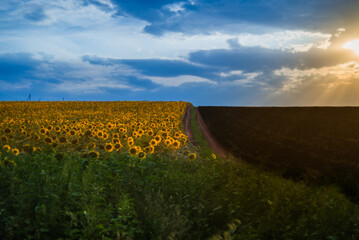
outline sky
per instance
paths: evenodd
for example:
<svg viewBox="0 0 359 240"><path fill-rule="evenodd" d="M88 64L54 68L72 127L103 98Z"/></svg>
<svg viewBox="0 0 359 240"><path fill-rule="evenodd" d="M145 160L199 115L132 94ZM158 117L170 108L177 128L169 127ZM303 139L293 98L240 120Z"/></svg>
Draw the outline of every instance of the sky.
<svg viewBox="0 0 359 240"><path fill-rule="evenodd" d="M30 93L32 100L51 101L71 100L88 101L130 101L135 100L158 101L187 101L199 106L320 106L325 105L336 106L359 105L359 13L359 0L182 0L133 0L129 1L113 0L0 0L0 101L25 101Z"/></svg>

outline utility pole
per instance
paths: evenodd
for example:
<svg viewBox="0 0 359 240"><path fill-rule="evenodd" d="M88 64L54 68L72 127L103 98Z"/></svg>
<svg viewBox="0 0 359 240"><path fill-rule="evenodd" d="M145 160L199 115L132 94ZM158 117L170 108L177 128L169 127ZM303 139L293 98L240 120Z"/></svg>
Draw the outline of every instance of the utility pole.
<svg viewBox="0 0 359 240"><path fill-rule="evenodd" d="M29 93L27 100L27 101L31 101L31 93Z"/></svg>

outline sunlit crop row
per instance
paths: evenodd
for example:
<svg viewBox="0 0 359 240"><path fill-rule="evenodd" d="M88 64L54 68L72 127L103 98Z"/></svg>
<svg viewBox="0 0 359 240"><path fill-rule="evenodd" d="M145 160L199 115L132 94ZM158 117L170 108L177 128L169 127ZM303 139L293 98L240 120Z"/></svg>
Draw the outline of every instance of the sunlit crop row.
<svg viewBox="0 0 359 240"><path fill-rule="evenodd" d="M98 158L102 153L109 152L127 153L140 158L145 158L147 154L172 151L176 151L187 144L187 136L181 131L184 112L189 103L183 102L1 102L0 107L0 145L3 151L11 152L16 155L48 150L59 152L78 152L85 157Z"/></svg>

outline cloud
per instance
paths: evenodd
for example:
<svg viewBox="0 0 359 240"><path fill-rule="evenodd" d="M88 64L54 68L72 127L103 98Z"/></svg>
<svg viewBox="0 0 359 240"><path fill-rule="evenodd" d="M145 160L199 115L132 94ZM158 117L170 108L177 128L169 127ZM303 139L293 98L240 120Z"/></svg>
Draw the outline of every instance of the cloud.
<svg viewBox="0 0 359 240"><path fill-rule="evenodd" d="M217 82L204 78L196 76L190 75L179 75L181 76L171 77L146 77L155 83L168 87L169 86L177 87L183 84L188 83L207 83L216 85L218 83Z"/></svg>
<svg viewBox="0 0 359 240"><path fill-rule="evenodd" d="M355 0L348 0L344 2L337 0L328 0L324 2L320 0L306 1L291 1L275 0L268 2L257 0L252 1L230 0L185 1L144 1L140 0L130 1L125 1L113 0L113 4L118 7L118 15L122 16L126 15L130 15L148 22L148 25L144 29L145 32L156 35L162 35L166 32L184 32L189 34L210 32L217 31L258 32L258 26L265 26L280 29L305 29L311 31L319 29L325 32L330 33L338 28L348 26L355 28L359 18L355 10L359 8L359 2Z"/></svg>
<svg viewBox="0 0 359 240"><path fill-rule="evenodd" d="M29 73L33 72L34 71L41 65L41 61L38 60L34 58L31 54L27 53L8 53L6 54L0 54L0 80L4 80L16 82L20 80L20 81L27 77Z"/></svg>
<svg viewBox="0 0 359 240"><path fill-rule="evenodd" d="M26 19L37 22L40 21L42 21L47 18L46 13L45 15L44 9L40 6L38 6L34 5L36 6L31 6L24 15Z"/></svg>
<svg viewBox="0 0 359 240"><path fill-rule="evenodd" d="M17 83L12 83L5 81L0 80L0 90L3 91L8 91L22 89L29 89L31 87L31 83L29 82L24 81Z"/></svg>
<svg viewBox="0 0 359 240"><path fill-rule="evenodd" d="M218 68L222 68L228 71L235 70L239 70L249 72L257 72L255 71L269 72L283 67L304 69L313 68L317 68L336 65L341 63L345 63L359 58L353 51L341 48L334 48L322 49L313 47L309 50L305 52L291 52L282 50L259 47L247 47L238 45L235 49L230 49L203 50L190 53L189 56L189 60L194 63L201 64Z"/></svg>
<svg viewBox="0 0 359 240"><path fill-rule="evenodd" d="M276 82L277 86L272 89L267 95L268 102L272 105L333 105L338 106L342 105L351 106L359 104L359 100L356 93L359 89L359 61L353 61L343 64L339 64L334 66L309 69L304 70L283 68L276 71L272 77L272 83Z"/></svg>
<svg viewBox="0 0 359 240"><path fill-rule="evenodd" d="M175 77L183 75L192 75L201 77L205 77L212 76L215 72L217 68L203 66L195 64L181 60L161 59L117 59L107 58L107 59L95 57L85 56L83 60L96 65L114 66L117 65L126 65L136 70L140 73L146 76L169 77Z"/></svg>

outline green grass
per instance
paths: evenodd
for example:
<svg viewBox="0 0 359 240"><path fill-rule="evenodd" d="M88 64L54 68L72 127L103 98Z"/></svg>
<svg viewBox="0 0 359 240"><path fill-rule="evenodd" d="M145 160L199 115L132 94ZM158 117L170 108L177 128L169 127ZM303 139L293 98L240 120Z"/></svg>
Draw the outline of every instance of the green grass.
<svg viewBox="0 0 359 240"><path fill-rule="evenodd" d="M196 145L197 143L199 153L201 157L206 158L210 158L213 152L204 136L197 123L197 115L194 107L192 107L191 110L191 122L190 120L191 125L191 129Z"/></svg>
<svg viewBox="0 0 359 240"><path fill-rule="evenodd" d="M125 154L110 153L102 155L101 159L87 159L75 154L60 154L53 152L37 153L15 156L1 151L0 160L8 166L0 165L0 239L209 239L359 239L359 209L333 187L309 187L300 182L293 182L268 173L263 172L245 164L211 159L202 154L210 151L205 145L200 144L197 150L201 152L195 161L187 160L186 151L196 151L190 146L182 152L148 156L144 161ZM199 135L193 127L195 138ZM15 161L16 166L10 162Z"/></svg>

